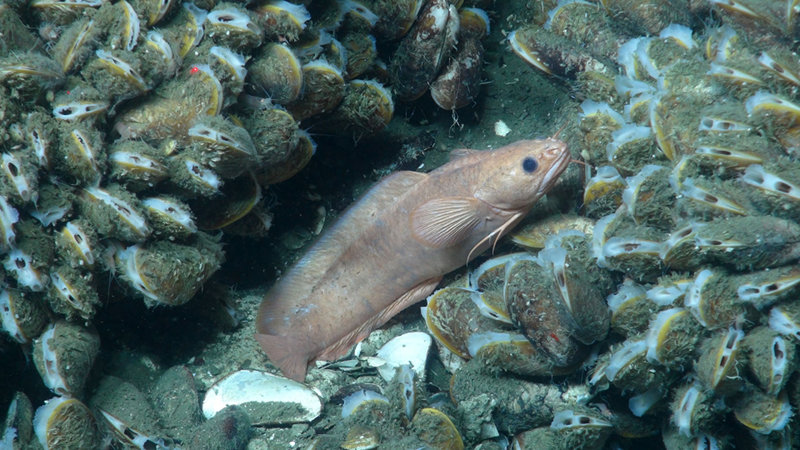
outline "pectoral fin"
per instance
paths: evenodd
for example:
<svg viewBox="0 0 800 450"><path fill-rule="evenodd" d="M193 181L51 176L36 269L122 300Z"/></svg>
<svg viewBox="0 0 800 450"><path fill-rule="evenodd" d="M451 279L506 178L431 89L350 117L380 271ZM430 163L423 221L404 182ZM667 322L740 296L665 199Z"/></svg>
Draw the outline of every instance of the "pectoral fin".
<svg viewBox="0 0 800 450"><path fill-rule="evenodd" d="M446 248L460 243L480 222L481 218L484 214L482 202L472 197L445 197L427 201L412 211L410 218L412 233L415 239L428 246L435 248Z"/></svg>

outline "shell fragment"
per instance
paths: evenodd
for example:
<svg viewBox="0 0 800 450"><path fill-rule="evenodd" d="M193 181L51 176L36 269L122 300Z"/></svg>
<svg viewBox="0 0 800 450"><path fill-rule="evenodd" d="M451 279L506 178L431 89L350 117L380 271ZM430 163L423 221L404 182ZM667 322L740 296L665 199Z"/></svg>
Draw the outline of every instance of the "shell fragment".
<svg viewBox="0 0 800 450"><path fill-rule="evenodd" d="M397 368L406 364L410 364L412 368L417 374L420 379L424 379L425 373L426 362L432 342L431 336L423 332L410 332L393 338L377 351L377 357L386 362L377 369L384 380L391 381L395 374Z"/></svg>

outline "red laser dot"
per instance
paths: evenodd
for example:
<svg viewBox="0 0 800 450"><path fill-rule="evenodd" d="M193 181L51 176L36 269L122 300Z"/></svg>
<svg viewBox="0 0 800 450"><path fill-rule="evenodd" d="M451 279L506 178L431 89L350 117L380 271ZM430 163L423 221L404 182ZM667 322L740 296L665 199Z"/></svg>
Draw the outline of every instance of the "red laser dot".
<svg viewBox="0 0 800 450"><path fill-rule="evenodd" d="M200 70L197 66L193 66L190 70L190 74L196 74Z"/></svg>
<svg viewBox="0 0 800 450"><path fill-rule="evenodd" d="M554 339L556 341L560 343L560 340L555 333L550 333L550 337Z"/></svg>

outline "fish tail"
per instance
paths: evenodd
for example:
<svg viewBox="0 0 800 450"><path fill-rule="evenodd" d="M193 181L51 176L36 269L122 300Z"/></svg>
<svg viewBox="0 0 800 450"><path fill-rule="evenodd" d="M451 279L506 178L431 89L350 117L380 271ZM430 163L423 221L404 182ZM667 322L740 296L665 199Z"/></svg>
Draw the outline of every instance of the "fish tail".
<svg viewBox="0 0 800 450"><path fill-rule="evenodd" d="M297 351L297 347L296 342L292 342L292 338L281 336L258 333L254 336L272 363L278 367L285 376L299 382L303 382L306 375L309 359L307 355Z"/></svg>

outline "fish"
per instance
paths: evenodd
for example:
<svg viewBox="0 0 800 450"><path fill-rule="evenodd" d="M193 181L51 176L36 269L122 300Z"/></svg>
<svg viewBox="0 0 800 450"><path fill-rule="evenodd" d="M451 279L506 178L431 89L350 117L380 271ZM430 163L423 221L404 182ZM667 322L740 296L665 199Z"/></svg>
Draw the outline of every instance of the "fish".
<svg viewBox="0 0 800 450"><path fill-rule="evenodd" d="M404 309L426 298L436 287L444 275L466 264L511 230L555 184L571 160L567 145L555 137L545 139L521 140L494 150L457 149L450 153L450 161L430 172L398 171L383 178L343 213L337 221L267 293L260 304L256 320L256 339L272 363L287 377L300 382L304 381L309 364L316 360L332 361L345 354L351 347Z"/></svg>

